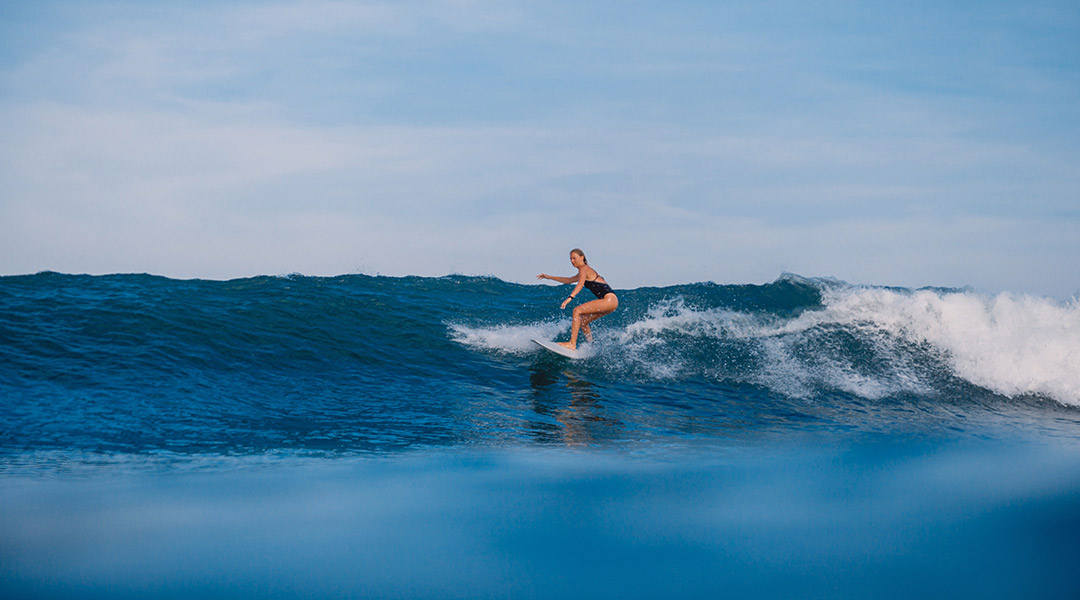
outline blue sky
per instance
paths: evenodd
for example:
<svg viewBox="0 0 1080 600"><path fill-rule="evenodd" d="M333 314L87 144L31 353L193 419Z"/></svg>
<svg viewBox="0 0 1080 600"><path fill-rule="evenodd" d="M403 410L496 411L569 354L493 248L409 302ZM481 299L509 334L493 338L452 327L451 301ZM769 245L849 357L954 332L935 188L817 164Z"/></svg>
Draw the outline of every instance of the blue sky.
<svg viewBox="0 0 1080 600"><path fill-rule="evenodd" d="M527 283L540 271L571 274L566 252L578 246L617 288L683 282L760 283L787 271L869 284L966 286L1070 298L1080 285L1080 3L1064 2L577 2L433 1L409 2L14 2L0 4L0 258L0 272L147 272L179 277L225 278L276 273L484 274Z"/></svg>

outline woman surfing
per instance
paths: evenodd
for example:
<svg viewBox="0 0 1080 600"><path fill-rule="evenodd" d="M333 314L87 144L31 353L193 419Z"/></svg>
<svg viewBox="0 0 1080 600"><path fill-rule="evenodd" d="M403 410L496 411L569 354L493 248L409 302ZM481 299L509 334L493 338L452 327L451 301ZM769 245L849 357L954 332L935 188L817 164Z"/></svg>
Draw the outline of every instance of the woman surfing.
<svg viewBox="0 0 1080 600"><path fill-rule="evenodd" d="M571 335L569 342L559 342L559 345L575 351L579 330L584 332L587 341L591 342L593 338L589 324L596 319L612 312L618 307L618 298L604 279L589 265L582 250L575 248L570 253L571 264L578 269L578 275L571 277L550 276L544 273L538 274L537 279L547 279L566 284L576 284L572 292L562 303L560 308L564 309L585 286L598 298L575 307L573 311Z"/></svg>

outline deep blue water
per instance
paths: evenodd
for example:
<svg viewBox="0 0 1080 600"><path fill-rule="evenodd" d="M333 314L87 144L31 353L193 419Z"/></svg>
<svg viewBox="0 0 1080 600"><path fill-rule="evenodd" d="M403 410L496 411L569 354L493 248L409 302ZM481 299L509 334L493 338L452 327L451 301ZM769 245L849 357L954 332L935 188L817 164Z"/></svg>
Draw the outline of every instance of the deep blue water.
<svg viewBox="0 0 1080 600"><path fill-rule="evenodd" d="M1080 305L1012 294L984 295L968 290L879 288L787 275L767 285L694 284L618 291L621 309L597 321L591 358L570 362L537 348L530 339L566 339L569 315L557 309L567 289L473 277L265 277L228 281L183 281L144 275L80 276L42 273L0 279L0 594L6 597L608 597L1077 597L1080 581L1072 573L1080 548Z"/></svg>

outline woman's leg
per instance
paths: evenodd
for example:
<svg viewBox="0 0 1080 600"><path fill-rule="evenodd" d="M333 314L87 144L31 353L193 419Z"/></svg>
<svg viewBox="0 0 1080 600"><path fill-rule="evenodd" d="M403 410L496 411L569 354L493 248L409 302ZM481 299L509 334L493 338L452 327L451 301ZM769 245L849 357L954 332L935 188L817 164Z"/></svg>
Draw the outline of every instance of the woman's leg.
<svg viewBox="0 0 1080 600"><path fill-rule="evenodd" d="M608 313L595 313L593 314L583 315L581 318L581 327L580 332L586 335L586 341L591 342L593 341L592 331L589 325L590 322Z"/></svg>
<svg viewBox="0 0 1080 600"><path fill-rule="evenodd" d="M580 332L584 334L586 341L591 343L593 339L591 328L589 327L589 323L597 317L593 315L586 315L581 318L581 323Z"/></svg>
<svg viewBox="0 0 1080 600"><path fill-rule="evenodd" d="M618 299L613 295L609 295L604 298L591 301L578 306L574 308L572 322L571 337L569 342L559 344L571 349L576 349L578 333L582 326L583 317L590 317L586 323L614 311L618 305Z"/></svg>

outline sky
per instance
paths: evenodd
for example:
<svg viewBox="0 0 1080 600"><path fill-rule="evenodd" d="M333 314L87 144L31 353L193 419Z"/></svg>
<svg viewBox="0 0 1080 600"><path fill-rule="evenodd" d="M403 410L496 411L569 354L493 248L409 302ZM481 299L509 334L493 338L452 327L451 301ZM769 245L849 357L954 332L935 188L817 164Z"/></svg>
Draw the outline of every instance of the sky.
<svg viewBox="0 0 1080 600"><path fill-rule="evenodd" d="M567 251L578 246L616 289L698 282L765 283L787 272L872 285L969 287L1070 299L1080 290L1080 2L1067 1L582 1L430 0L395 2L208 0L174 2L6 0L0 9L0 274L145 272L180 278L224 279L262 274L488 275L527 284L540 272L572 275Z"/></svg>

